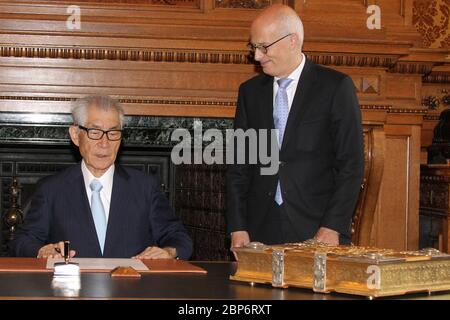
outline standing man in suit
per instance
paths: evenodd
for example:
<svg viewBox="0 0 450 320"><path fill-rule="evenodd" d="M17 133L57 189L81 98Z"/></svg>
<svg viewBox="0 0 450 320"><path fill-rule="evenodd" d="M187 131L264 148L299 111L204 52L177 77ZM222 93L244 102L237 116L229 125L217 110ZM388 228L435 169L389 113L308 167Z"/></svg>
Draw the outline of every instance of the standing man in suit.
<svg viewBox="0 0 450 320"><path fill-rule="evenodd" d="M158 178L133 169L123 167L114 163L121 143L124 114L122 107L109 97L95 96L78 100L72 111L74 124L69 129L71 140L77 146L83 159L80 163L42 181L33 197L24 223L17 231L15 240L11 244L11 253L15 256L26 256L42 258L59 257L58 249L63 254L64 247L62 241L69 240L72 249L69 256L86 257L161 259L175 258L188 259L192 252L192 242L181 222L173 213L165 196L161 190Z"/></svg>
<svg viewBox="0 0 450 320"><path fill-rule="evenodd" d="M227 215L228 231L231 235L232 246L241 247L254 240L268 244L298 242L313 238L334 245L349 243L351 220L356 205L363 176L364 157L363 152L363 137L359 105L351 78L344 74L315 64L302 53L304 35L302 22L294 10L285 5L273 5L262 12L252 23L249 47L260 64L264 73L244 82L240 87L234 125L235 129L249 130L276 129L279 149L271 152L279 152L279 169L276 175L260 175L261 164L234 164L229 167L227 185L228 204Z"/></svg>

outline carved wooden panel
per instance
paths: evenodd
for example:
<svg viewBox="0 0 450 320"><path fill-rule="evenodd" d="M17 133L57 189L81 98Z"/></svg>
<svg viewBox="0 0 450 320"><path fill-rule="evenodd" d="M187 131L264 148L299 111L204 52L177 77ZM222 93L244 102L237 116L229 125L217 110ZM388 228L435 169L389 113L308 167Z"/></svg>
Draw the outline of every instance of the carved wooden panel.
<svg viewBox="0 0 450 320"><path fill-rule="evenodd" d="M435 247L449 253L449 233L448 233L450 222L450 165L442 165L425 165L421 166L420 197L421 231L422 241L424 244L430 244Z"/></svg>
<svg viewBox="0 0 450 320"><path fill-rule="evenodd" d="M448 204L449 196L449 192L448 183L442 182L440 183L436 181L428 181L429 177L422 176L420 188L420 205L423 207L433 208L448 211L449 207L449 202Z"/></svg>
<svg viewBox="0 0 450 320"><path fill-rule="evenodd" d="M420 156L420 148L417 147L420 143L420 126L411 124L407 126L395 125L385 125L384 129L386 136L386 145L383 181L381 187L380 194L374 228L375 242L375 246L397 249L417 250L419 242L419 218L418 214L419 206L419 188L420 168L419 164Z"/></svg>
<svg viewBox="0 0 450 320"><path fill-rule="evenodd" d="M402 164L408 161L404 158L408 157L408 137L388 137L386 143L386 154L395 154L395 161L385 163L383 183L380 194L383 199L381 206L381 210L378 215L375 228L378 229L378 234L383 234L383 237L377 236L376 246L387 248L396 248L400 249L409 247L406 242L407 238L407 226L404 222L407 218L408 212L407 201L408 194L407 187L404 182L408 179L407 167ZM395 184L393 180L402 181L403 183ZM402 234L402 238L397 236Z"/></svg>
<svg viewBox="0 0 450 320"><path fill-rule="evenodd" d="M198 7L200 0L77 0L76 3L80 3L99 4L97 3L106 4L123 4L156 5L174 6L191 7ZM63 3L67 3L67 0L47 0L47 2Z"/></svg>
<svg viewBox="0 0 450 320"><path fill-rule="evenodd" d="M226 223L225 219L226 205L226 165L206 165L185 164L176 166L175 175L175 209L182 219L194 242L194 253L191 260L230 260L231 256L230 247L230 240L226 233Z"/></svg>
<svg viewBox="0 0 450 320"><path fill-rule="evenodd" d="M215 7L218 8L231 8L252 9L261 9L266 7L270 5L271 4L271 0L215 0Z"/></svg>
<svg viewBox="0 0 450 320"><path fill-rule="evenodd" d="M450 0L415 0L413 3L413 23L422 36L423 44L428 47L435 48L450 48Z"/></svg>
<svg viewBox="0 0 450 320"><path fill-rule="evenodd" d="M182 49L178 50L174 49L152 49L108 48L89 48L46 47L18 46L4 45L0 44L0 57L31 58L73 59L99 60L132 61L156 62L195 63L222 64L253 64L248 53L249 52L209 52L204 50Z"/></svg>

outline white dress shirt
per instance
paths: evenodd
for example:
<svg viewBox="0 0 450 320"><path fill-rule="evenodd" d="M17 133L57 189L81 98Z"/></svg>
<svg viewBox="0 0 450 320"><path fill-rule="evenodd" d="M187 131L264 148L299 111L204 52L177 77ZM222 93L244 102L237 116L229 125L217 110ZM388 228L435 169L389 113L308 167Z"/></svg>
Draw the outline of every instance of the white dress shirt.
<svg viewBox="0 0 450 320"><path fill-rule="evenodd" d="M293 80L286 89L288 100L289 112L291 109L292 103L294 98L299 80L300 77L304 67L306 58L304 54L302 53L301 52L302 58L301 62L299 65L287 78L289 78ZM279 87L277 81L277 80L281 79L278 77L274 77L273 88L273 105L275 105L275 100L277 92Z"/></svg>
<svg viewBox="0 0 450 320"><path fill-rule="evenodd" d="M99 180L103 187L100 192L100 196L105 212L106 218L106 222L108 222L110 208L113 180L114 172L115 168L114 164L99 178L95 177L88 169L83 159L81 165L85 185L86 193L88 197L89 202L89 206L91 206L92 191L90 187L90 183L95 179Z"/></svg>

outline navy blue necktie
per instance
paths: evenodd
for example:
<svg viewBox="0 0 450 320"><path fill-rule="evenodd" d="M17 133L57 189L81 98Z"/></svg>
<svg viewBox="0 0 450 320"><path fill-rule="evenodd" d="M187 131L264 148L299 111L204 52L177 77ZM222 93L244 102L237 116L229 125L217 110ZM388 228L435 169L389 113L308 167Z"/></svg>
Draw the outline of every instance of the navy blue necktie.
<svg viewBox="0 0 450 320"><path fill-rule="evenodd" d="M289 85L293 80L288 78L282 78L277 81L279 87L276 95L273 113L275 129L278 129L278 140L279 148L281 149L282 144L286 125L289 113L289 107L288 98L286 90ZM275 196L275 200L280 206L283 202L281 191L280 181L278 180L276 192Z"/></svg>

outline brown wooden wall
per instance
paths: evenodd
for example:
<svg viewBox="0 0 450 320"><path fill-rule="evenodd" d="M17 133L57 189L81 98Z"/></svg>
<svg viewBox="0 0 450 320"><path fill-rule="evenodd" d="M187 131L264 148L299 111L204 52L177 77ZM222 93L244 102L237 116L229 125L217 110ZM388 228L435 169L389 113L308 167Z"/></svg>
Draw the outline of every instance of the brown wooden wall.
<svg viewBox="0 0 450 320"><path fill-rule="evenodd" d="M235 101L239 84L259 72L246 51L250 22L262 7L280 0L186 0L30 1L0 1L0 111L52 113L68 113L71 99L88 94L101 93L116 96L125 104L127 115L161 115L230 118L234 117ZM422 1L402 0L365 1L361 0L288 0L288 4L295 8L302 18L305 28L304 50L308 57L316 62L347 73L352 76L359 95L364 123L382 128L386 136L384 176L378 202L372 238L372 245L402 249L416 249L418 245L419 167L425 156L421 152L422 126L429 109L422 106L422 93L429 84L449 84L450 65L448 48L433 48L424 46L423 39L413 23ZM366 23L368 16L367 7L375 2L381 7L381 29L368 30ZM70 15L66 12L68 5L78 5L81 10L81 29L67 29L66 22ZM431 128L436 116L427 119Z"/></svg>

